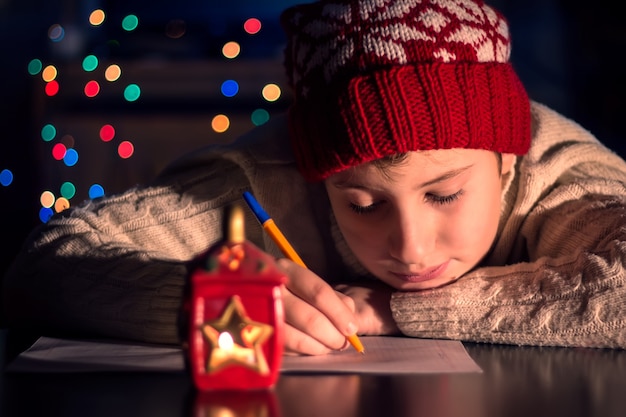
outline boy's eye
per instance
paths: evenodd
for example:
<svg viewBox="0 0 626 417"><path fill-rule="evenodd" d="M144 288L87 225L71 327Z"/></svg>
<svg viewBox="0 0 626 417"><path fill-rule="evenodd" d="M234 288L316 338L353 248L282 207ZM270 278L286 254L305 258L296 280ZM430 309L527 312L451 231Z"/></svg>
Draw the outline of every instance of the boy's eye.
<svg viewBox="0 0 626 417"><path fill-rule="evenodd" d="M443 205L450 204L455 201L462 195L463 191L464 190L459 190L459 191L453 194L442 196L434 194L427 194L427 199L431 201L433 203L439 205Z"/></svg>
<svg viewBox="0 0 626 417"><path fill-rule="evenodd" d="M351 210L358 214L368 214L374 212L378 207L381 203L377 202L376 202L366 206L359 205L354 203L350 203L350 206Z"/></svg>
<svg viewBox="0 0 626 417"><path fill-rule="evenodd" d="M439 195L430 193L426 194L426 200L436 205L447 205L452 203L457 200L463 194L463 190L460 190L455 193L448 195ZM368 205L361 205L354 203L348 203L351 210L360 215L364 215L372 213L376 211L385 201L378 201Z"/></svg>

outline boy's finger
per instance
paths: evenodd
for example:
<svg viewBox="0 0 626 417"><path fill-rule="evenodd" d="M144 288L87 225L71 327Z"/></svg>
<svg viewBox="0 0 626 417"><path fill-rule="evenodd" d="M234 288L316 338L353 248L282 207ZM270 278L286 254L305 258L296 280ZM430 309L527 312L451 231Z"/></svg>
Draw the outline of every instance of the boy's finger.
<svg viewBox="0 0 626 417"><path fill-rule="evenodd" d="M341 349L345 344L345 337L329 319L326 315L312 305L292 293L287 288L283 288L283 300L286 324L297 330L309 338L314 340L328 349ZM303 337L297 337L297 341L302 341Z"/></svg>
<svg viewBox="0 0 626 417"><path fill-rule="evenodd" d="M285 354L312 355L323 355L332 352L329 348L312 337L292 326L286 323L284 331L285 338L284 339L284 350Z"/></svg>
<svg viewBox="0 0 626 417"><path fill-rule="evenodd" d="M353 311L340 297L338 293L327 283L313 272L294 263L286 259L278 260L278 265L283 268L289 277L287 285L289 291L297 296L318 310L327 317L330 321L345 337L356 333L357 329L356 322Z"/></svg>

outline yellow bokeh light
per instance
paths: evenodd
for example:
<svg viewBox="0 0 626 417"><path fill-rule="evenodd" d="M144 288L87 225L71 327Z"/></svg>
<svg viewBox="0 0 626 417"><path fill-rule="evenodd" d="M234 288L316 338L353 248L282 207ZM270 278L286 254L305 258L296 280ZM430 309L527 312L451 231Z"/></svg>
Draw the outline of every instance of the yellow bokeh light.
<svg viewBox="0 0 626 417"><path fill-rule="evenodd" d="M212 120L211 124L212 128L215 132L220 133L224 132L228 129L230 125L230 121L228 117L224 115L220 114L221 115L216 115Z"/></svg>
<svg viewBox="0 0 626 417"><path fill-rule="evenodd" d="M56 67L53 65L47 65L42 72L42 78L45 82L49 82L54 80L57 76L58 73Z"/></svg>
<svg viewBox="0 0 626 417"><path fill-rule="evenodd" d="M231 41L232 42L228 42L222 47L222 52L225 57L230 59L234 58L238 56L241 50L240 46L237 42Z"/></svg>
<svg viewBox="0 0 626 417"><path fill-rule="evenodd" d="M51 208L54 204L55 202L55 198L54 194L50 191L43 191L40 197L40 202L42 206L43 207L47 208Z"/></svg>
<svg viewBox="0 0 626 417"><path fill-rule="evenodd" d="M59 197L55 203L54 206L56 212L58 213L63 211L69 208L70 204L68 199L64 197Z"/></svg>
<svg viewBox="0 0 626 417"><path fill-rule="evenodd" d="M115 81L119 79L121 75L121 68L116 64L111 64L105 71L105 79L110 82L111 82Z"/></svg>
<svg viewBox="0 0 626 417"><path fill-rule="evenodd" d="M270 102L277 101L281 94L281 90L279 86L275 84L268 84L263 88L262 93L262 95L264 99Z"/></svg>
<svg viewBox="0 0 626 417"><path fill-rule="evenodd" d="M99 9L93 11L92 12L89 17L89 21L91 25L95 26L99 26L100 25L104 22L105 18L105 14L103 10Z"/></svg>

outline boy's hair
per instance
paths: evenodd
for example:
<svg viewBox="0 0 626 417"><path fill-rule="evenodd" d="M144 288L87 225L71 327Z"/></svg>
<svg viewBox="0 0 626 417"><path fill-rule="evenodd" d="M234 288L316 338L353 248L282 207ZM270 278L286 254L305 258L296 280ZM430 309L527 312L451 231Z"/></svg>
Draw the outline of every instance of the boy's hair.
<svg viewBox="0 0 626 417"><path fill-rule="evenodd" d="M285 62L288 79L294 91L294 101L289 110L289 126L292 145L300 172L308 181L318 181L350 167L394 154L420 150L460 148L483 149L505 153L525 154L530 146L530 103L525 90L510 63L510 40L507 22L501 14L480 0L323 0L288 8L280 18L287 35Z"/></svg>
<svg viewBox="0 0 626 417"><path fill-rule="evenodd" d="M390 155L371 161L370 163L381 172L382 175L389 180L392 178L390 174L390 168L400 165L405 162L408 156L408 152L404 153L399 153ZM502 154L498 152L494 152L497 161L497 165L498 173L502 172L501 171L502 165Z"/></svg>

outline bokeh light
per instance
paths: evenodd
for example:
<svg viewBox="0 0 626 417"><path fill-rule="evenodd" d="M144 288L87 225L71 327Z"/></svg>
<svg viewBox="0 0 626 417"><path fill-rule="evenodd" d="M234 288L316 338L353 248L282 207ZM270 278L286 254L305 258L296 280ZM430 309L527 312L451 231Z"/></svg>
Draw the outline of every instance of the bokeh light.
<svg viewBox="0 0 626 417"><path fill-rule="evenodd" d="M40 203L42 207L49 208L53 206L56 199L54 194L51 191L48 190L44 191L40 194Z"/></svg>
<svg viewBox="0 0 626 417"><path fill-rule="evenodd" d="M251 116L251 120L252 122L255 126L259 126L266 123L268 121L269 121L270 116L268 112L266 110L262 109L257 109L252 112Z"/></svg>
<svg viewBox="0 0 626 417"><path fill-rule="evenodd" d="M90 80L92 81L88 81L84 88L84 93L87 97L92 98L96 96L97 96L100 91L100 86L98 82L94 80Z"/></svg>
<svg viewBox="0 0 626 417"><path fill-rule="evenodd" d="M44 90L46 95L51 97L56 95L59 91L60 88L58 82L55 80L49 81L51 82L46 83Z"/></svg>
<svg viewBox="0 0 626 417"><path fill-rule="evenodd" d="M58 143L53 146L52 151L52 155L54 159L59 161L63 160L65 156L67 151L67 147L62 143Z"/></svg>
<svg viewBox="0 0 626 417"><path fill-rule="evenodd" d="M127 101L132 102L136 101L140 97L141 93L140 87L136 84L130 84L125 88L124 93L124 97Z"/></svg>
<svg viewBox="0 0 626 417"><path fill-rule="evenodd" d="M178 19L173 19L168 22L166 26L166 36L172 39L178 39L185 35L186 31L186 24L184 20Z"/></svg>
<svg viewBox="0 0 626 417"><path fill-rule="evenodd" d="M48 142L54 139L56 135L57 131L55 126L51 124L47 124L42 128L41 132L41 136L44 141Z"/></svg>
<svg viewBox="0 0 626 417"><path fill-rule="evenodd" d="M60 195L69 200L73 198L74 197L76 192L76 188L74 184L71 182L65 182L61 185L60 190Z"/></svg>
<svg viewBox="0 0 626 417"><path fill-rule="evenodd" d="M231 59L236 58L239 54L241 50L240 44L234 41L230 41L225 44L222 48L222 54L227 58Z"/></svg>
<svg viewBox="0 0 626 417"><path fill-rule="evenodd" d="M94 71L98 66L98 58L94 55L88 55L83 59L82 66L83 69L88 72Z"/></svg>
<svg viewBox="0 0 626 417"><path fill-rule="evenodd" d="M7 169L3 169L0 173L0 184L3 186L8 186L13 182L14 176L11 170Z"/></svg>
<svg viewBox="0 0 626 417"><path fill-rule="evenodd" d="M260 20L256 18L248 18L244 23L244 30L249 34L255 34L259 32L262 26Z"/></svg>
<svg viewBox="0 0 626 417"><path fill-rule="evenodd" d="M137 28L139 22L137 16L131 14L123 18L122 23L122 28L127 31L131 31Z"/></svg>
<svg viewBox="0 0 626 417"><path fill-rule="evenodd" d="M218 133L222 133L229 129L230 124L230 120L229 119L226 115L220 114L218 115L217 115L212 119L211 126L214 131Z"/></svg>
<svg viewBox="0 0 626 417"><path fill-rule="evenodd" d="M268 84L263 87L262 91L262 95L264 99L270 102L274 102L274 101L278 100L281 94L281 90L279 86L275 84Z"/></svg>
<svg viewBox="0 0 626 417"><path fill-rule="evenodd" d="M99 9L95 9L97 10L92 11L89 17L89 23L93 26L97 26L101 25L104 21L106 16L103 10Z"/></svg>
<svg viewBox="0 0 626 417"><path fill-rule="evenodd" d="M115 134L115 130L113 126L109 124L105 124L107 125L102 126L99 133L100 139L105 142L109 142L110 141L114 138Z"/></svg>
<svg viewBox="0 0 626 417"><path fill-rule="evenodd" d="M59 197L56 201L54 205L54 208L57 213L59 213L69 208L70 206L69 200L63 197Z"/></svg>
<svg viewBox="0 0 626 417"><path fill-rule="evenodd" d="M77 163L79 158L78 153L75 149L71 148L73 149L67 149L65 156L64 155L63 161L65 165L69 167L73 166Z"/></svg>
<svg viewBox="0 0 626 417"><path fill-rule="evenodd" d="M28 65L28 73L31 75L35 75L39 73L42 69L43 65L41 60L35 58L30 61Z"/></svg>
<svg viewBox="0 0 626 417"><path fill-rule="evenodd" d="M104 189L101 185L96 183L92 185L89 189L88 194L90 199L95 199L104 196Z"/></svg>
<svg viewBox="0 0 626 417"><path fill-rule="evenodd" d="M86 97L93 98L108 92L107 87L124 94L117 99L132 102L138 101L145 93L149 99L152 91L143 92L138 84L128 84L135 81L125 78L120 86L110 84L128 76L119 65L103 60L124 55L122 38L114 39L122 33L135 31L139 26L141 16L130 14L117 16L117 35L107 39L103 37L102 28L92 28L96 36L91 36L83 31L86 25L98 27L113 20L113 14L107 15L104 10L92 8L84 11L89 23L83 21L78 34L83 40L76 41L78 29L70 26L65 27L60 24L54 24L48 27L48 43L64 41L55 47L55 58L63 58L70 49L84 71L92 75L83 74L85 83L83 91ZM64 99L75 93L71 87L75 81L69 79L65 63L47 62L45 56L29 60L27 70L30 75L40 77L46 83L38 93L46 98L60 94ZM77 166L79 159L78 149L92 145L84 142L93 139L67 134L61 136L54 124L46 124L41 131L42 140L50 143L51 148L46 147L47 158L62 162L69 167ZM39 215L40 221L47 222L52 215L68 208L72 199L76 197L77 186L83 194L89 183L73 180L63 182L59 189L60 195L56 196L50 191L46 192L48 206L42 206ZM122 126L107 124L105 114L99 125L99 139L103 142L120 142L117 146L117 155L124 160L135 155L134 141L120 141L124 134ZM191 34L188 21L172 17L165 26L165 36L170 39L179 39ZM221 95L228 98L250 93L245 91L246 85L240 85L238 81L231 79L220 84ZM217 114L211 120L211 127L214 132L221 133L228 131L233 122L241 123L239 118L231 120L223 108L224 114ZM234 59L242 55L242 45L239 41L224 39L221 53L225 59ZM251 94L257 94L256 101L277 101L281 95L281 88L275 84L266 84L262 90L262 98L258 96L258 86ZM268 122L271 114L265 109L259 108L248 114L252 124L258 126ZM263 25L259 19L251 17L242 22L245 34L254 35L261 31ZM105 195L103 185L94 183L88 190L89 198L95 199ZM13 173L6 169L0 172L0 183L5 186L13 182ZM89 165L92 152L85 152L79 155L84 160L80 165ZM82 44L85 39L100 41L101 45ZM72 170L75 176L82 176L84 167ZM49 99L52 104L46 104L53 106L56 99ZM66 171L61 167L64 181ZM58 168L60 162L50 166Z"/></svg>
<svg viewBox="0 0 626 417"><path fill-rule="evenodd" d="M105 71L105 79L110 82L112 82L116 81L120 78L121 74L121 70L120 66L116 64L111 64L113 65L108 66L106 70Z"/></svg>
<svg viewBox="0 0 626 417"><path fill-rule="evenodd" d="M48 30L48 36L50 40L54 42L58 42L62 41L65 35L65 31L63 27L59 24L53 24Z"/></svg>
<svg viewBox="0 0 626 417"><path fill-rule="evenodd" d="M61 139L60 142L67 148L73 148L75 145L75 140L73 136L69 134L65 134Z"/></svg>
<svg viewBox="0 0 626 417"><path fill-rule="evenodd" d="M118 146L118 155L123 159L127 159L129 158L133 155L134 151L134 145L129 141L122 141Z"/></svg>
<svg viewBox="0 0 626 417"><path fill-rule="evenodd" d="M45 82L49 82L53 80L57 77L58 72L56 67L53 65L48 65L43 69L42 74L42 78Z"/></svg>
<svg viewBox="0 0 626 417"><path fill-rule="evenodd" d="M46 223L47 223L54 213L52 209L47 207L42 207L39 212L39 218L41 222Z"/></svg>
<svg viewBox="0 0 626 417"><path fill-rule="evenodd" d="M223 95L227 97L231 97L235 96L238 92L239 90L239 86L237 82L233 80L227 80L222 83L221 87L221 91Z"/></svg>

